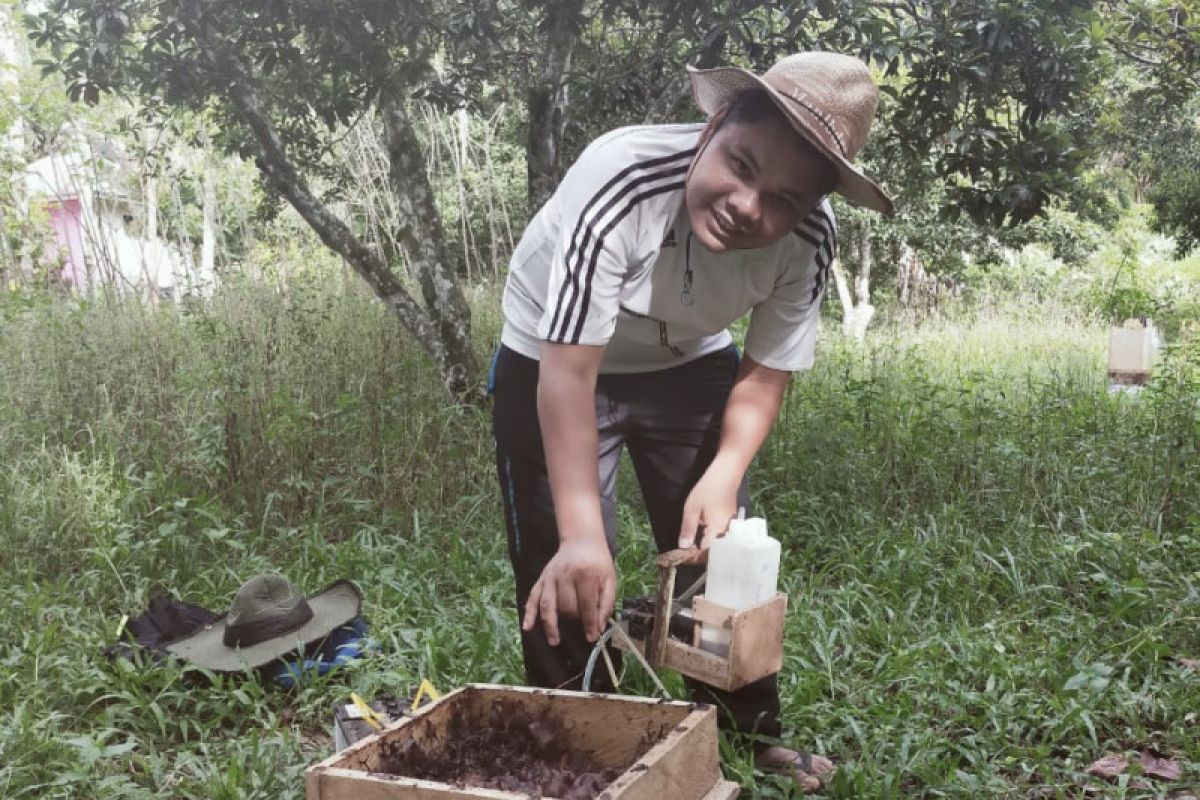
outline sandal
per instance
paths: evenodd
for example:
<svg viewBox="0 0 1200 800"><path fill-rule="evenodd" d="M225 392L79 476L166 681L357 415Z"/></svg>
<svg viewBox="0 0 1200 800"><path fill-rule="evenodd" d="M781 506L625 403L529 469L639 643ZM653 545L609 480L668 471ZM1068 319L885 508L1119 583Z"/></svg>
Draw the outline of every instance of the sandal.
<svg viewBox="0 0 1200 800"><path fill-rule="evenodd" d="M808 752L792 750L781 746L771 746L758 753L755 759L755 766L765 772L792 777L803 794L818 792L825 787L836 768L828 759L818 756L819 761L814 762L814 755Z"/></svg>

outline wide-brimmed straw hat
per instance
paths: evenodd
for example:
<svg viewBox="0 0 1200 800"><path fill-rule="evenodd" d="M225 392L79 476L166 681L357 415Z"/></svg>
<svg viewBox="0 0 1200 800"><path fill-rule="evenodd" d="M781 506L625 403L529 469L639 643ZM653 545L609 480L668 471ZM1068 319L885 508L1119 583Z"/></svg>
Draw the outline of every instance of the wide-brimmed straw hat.
<svg viewBox="0 0 1200 800"><path fill-rule="evenodd" d="M711 117L743 91L758 89L764 90L801 136L833 163L838 175L837 192L853 202L885 214L893 214L893 203L883 190L852 163L866 141L879 99L879 92L865 64L854 57L828 52L809 52L784 57L760 77L744 69L728 67L700 70L688 66L694 98L701 109Z"/></svg>
<svg viewBox="0 0 1200 800"><path fill-rule="evenodd" d="M228 613L201 629L164 645L166 650L179 658L214 671L233 672L260 667L325 638L333 631L360 615L361 593L355 584L346 580L337 581L321 591L307 598L280 574L265 574L253 577L240 586Z"/></svg>

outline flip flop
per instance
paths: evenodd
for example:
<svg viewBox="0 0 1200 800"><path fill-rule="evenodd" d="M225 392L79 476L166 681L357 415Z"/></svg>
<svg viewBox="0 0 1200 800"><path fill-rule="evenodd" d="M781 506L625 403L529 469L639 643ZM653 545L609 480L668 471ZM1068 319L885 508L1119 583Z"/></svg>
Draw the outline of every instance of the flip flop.
<svg viewBox="0 0 1200 800"><path fill-rule="evenodd" d="M791 755L785 758L763 758L775 748L769 748L758 755L755 760L756 767L765 772L782 775L793 778L803 794L818 792L826 786L828 777L832 776L834 769L822 774L813 770L813 754L805 751L791 751ZM790 749L780 747L777 749Z"/></svg>

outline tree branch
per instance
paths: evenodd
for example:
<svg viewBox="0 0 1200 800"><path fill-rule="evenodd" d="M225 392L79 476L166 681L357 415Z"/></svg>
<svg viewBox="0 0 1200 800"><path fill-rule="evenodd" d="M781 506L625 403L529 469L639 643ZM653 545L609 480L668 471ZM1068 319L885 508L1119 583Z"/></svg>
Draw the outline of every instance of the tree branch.
<svg viewBox="0 0 1200 800"><path fill-rule="evenodd" d="M556 0L548 5L545 38L545 48L539 73L527 92L528 130L526 144L527 168L527 193L531 210L539 207L551 196L561 177L561 144L569 101L567 76L582 24L583 0Z"/></svg>
<svg viewBox="0 0 1200 800"><path fill-rule="evenodd" d="M380 94L380 108L389 160L389 179L397 203L399 227L395 234L408 253L410 270L420 285L426 306L444 342L458 361L474 372L474 358L470 346L470 310L451 270L440 218L418 141L407 113L403 96L397 89L388 86Z"/></svg>
<svg viewBox="0 0 1200 800"><path fill-rule="evenodd" d="M213 68L234 72L227 91L240 120L250 129L259 146L257 165L272 187L288 200L299 214L329 248L340 255L395 312L403 325L427 351L437 364L449 391L459 397L469 394L468 373L473 373L473 359L455 360L461 355L440 336L441 331L404 287L380 256L358 239L345 223L332 214L313 194L287 157L285 148L252 81L233 54L216 42L194 1L186 4L181 20L188 28L204 57Z"/></svg>

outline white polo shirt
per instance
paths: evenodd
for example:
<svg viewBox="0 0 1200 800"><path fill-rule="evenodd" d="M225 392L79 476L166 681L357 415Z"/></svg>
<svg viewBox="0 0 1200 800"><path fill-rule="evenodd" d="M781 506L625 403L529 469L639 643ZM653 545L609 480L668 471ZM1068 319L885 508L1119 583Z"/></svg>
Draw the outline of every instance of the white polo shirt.
<svg viewBox="0 0 1200 800"><path fill-rule="evenodd" d="M836 228L828 200L823 201L792 234L765 248L713 253L694 238L684 204L684 181L696 151L702 124L624 127L596 139L568 171L556 191L530 223L512 257L503 302L502 343L528 358L539 359L542 341L606 346L600 373L632 373L670 368L727 347L732 340L727 327L750 311L744 352L761 365L788 372L812 367L820 304L836 245Z"/></svg>

